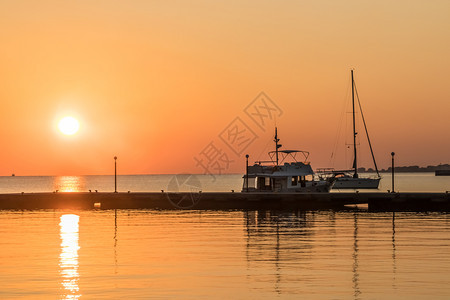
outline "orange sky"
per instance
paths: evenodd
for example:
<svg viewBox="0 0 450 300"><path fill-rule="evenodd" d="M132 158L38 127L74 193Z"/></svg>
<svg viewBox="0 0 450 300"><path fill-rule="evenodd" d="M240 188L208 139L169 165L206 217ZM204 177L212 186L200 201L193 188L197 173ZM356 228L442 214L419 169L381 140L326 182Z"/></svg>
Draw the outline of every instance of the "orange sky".
<svg viewBox="0 0 450 300"><path fill-rule="evenodd" d="M396 151L398 165L429 165L450 162L450 87L448 80L450 73L450 36L449 1L208 1L49 1L2 0L0 4L0 138L0 175L66 175L111 174L114 164L113 156L118 155L119 174L202 173L195 160L211 142L232 162L220 172L243 172L246 152L250 154L250 160L265 159L276 119L282 144L286 147L308 150L313 167L348 167L349 156L330 162L348 88L350 69L354 67L356 81L378 162L384 168L390 165L390 151ZM237 116L257 136L243 152L235 154L219 136ZM262 129L243 111L263 90L283 112L267 121ZM67 115L77 116L82 126L75 136L64 136L56 130L58 120ZM362 148L360 162L370 168L368 153ZM340 140L343 154L345 141Z"/></svg>

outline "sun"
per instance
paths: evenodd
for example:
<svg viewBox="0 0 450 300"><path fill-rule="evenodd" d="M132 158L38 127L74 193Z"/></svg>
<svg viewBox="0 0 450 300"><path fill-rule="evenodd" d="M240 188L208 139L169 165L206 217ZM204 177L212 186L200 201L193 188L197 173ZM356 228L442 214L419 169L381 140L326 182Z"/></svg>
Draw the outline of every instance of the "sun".
<svg viewBox="0 0 450 300"><path fill-rule="evenodd" d="M80 126L78 120L70 116L68 116L61 119L58 124L58 129L59 127L60 132L66 135L73 135L78 132Z"/></svg>

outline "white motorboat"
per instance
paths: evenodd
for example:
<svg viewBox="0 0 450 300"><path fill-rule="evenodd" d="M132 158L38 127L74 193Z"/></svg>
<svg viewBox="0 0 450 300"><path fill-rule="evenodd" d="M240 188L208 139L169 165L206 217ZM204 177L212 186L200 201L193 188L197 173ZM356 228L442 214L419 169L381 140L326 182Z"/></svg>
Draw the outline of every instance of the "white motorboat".
<svg viewBox="0 0 450 300"><path fill-rule="evenodd" d="M316 176L308 160L309 152L298 150L278 150L282 147L278 142L277 128L275 128L275 151L268 152L271 161L258 161L252 166L247 166L247 173L243 176L244 182L242 192L279 193L293 193L298 192L302 193L319 192L329 192L332 187L335 180L334 178L322 179ZM297 154L301 157L301 161L297 158Z"/></svg>

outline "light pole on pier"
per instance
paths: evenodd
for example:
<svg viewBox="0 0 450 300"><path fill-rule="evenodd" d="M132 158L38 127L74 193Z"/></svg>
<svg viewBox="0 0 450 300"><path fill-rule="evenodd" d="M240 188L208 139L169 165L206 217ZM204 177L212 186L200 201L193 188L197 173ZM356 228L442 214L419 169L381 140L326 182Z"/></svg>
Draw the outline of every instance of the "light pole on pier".
<svg viewBox="0 0 450 300"><path fill-rule="evenodd" d="M392 165L391 170L392 168L392 193L394 193L395 192L394 187L394 172L395 174L394 169L394 159L395 153L393 152L391 152L392 160Z"/></svg>
<svg viewBox="0 0 450 300"><path fill-rule="evenodd" d="M114 176L115 182L115 188L114 193L117 193L117 156L114 156L115 166L115 172Z"/></svg>

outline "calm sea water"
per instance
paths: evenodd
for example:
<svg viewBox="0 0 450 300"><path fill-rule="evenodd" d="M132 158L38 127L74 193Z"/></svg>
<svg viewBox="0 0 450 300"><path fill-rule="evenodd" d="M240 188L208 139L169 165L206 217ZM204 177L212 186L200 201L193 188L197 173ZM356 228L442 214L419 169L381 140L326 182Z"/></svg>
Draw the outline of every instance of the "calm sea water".
<svg viewBox="0 0 450 300"><path fill-rule="evenodd" d="M195 177L196 189L200 189L204 191L240 191L242 188L242 174L233 174L229 175L117 175L117 187L119 192L125 192L130 191L135 192L162 191L160 190L170 191L174 189L174 180L176 188L180 191L189 191L190 185L183 185L183 181L190 176ZM61 192L72 192L79 191L84 192L97 190L100 192L107 192L114 191L114 176L107 175L97 176L0 176L0 193L41 192L51 192L57 190ZM450 190L450 176L435 176L434 173L400 173L395 176L395 190L402 192L413 191L418 192L422 191L431 192L442 192ZM362 192L367 191L373 192L374 191L385 192L392 189L391 184L391 178L390 174L382 174L382 179L378 190L361 190Z"/></svg>
<svg viewBox="0 0 450 300"><path fill-rule="evenodd" d="M169 299L173 298L194 299L226 298L239 299L305 298L314 299L450 299L450 219L448 214L384 213L370 213L362 211L333 212L211 211L94 210L90 211L0 211L0 299Z"/></svg>
<svg viewBox="0 0 450 300"><path fill-rule="evenodd" d="M372 213L363 210L335 211L169 211L143 210L50 210L24 211L0 210L0 299L212 299L299 299L450 299L450 215L443 213ZM1 192L38 191L80 191L89 190L110 191L114 189L113 176L87 176L83 177L0 177ZM174 176L119 176L119 191L147 191L167 189ZM198 176L203 190L227 190L240 188L240 175L226 175L212 182L208 176ZM404 179L404 186L443 179L421 173L421 180L399 178L398 187ZM422 190L434 186L438 192L447 189L447 176L443 185L418 186Z"/></svg>

